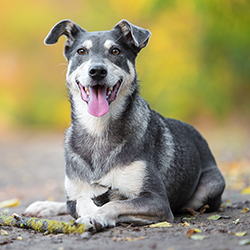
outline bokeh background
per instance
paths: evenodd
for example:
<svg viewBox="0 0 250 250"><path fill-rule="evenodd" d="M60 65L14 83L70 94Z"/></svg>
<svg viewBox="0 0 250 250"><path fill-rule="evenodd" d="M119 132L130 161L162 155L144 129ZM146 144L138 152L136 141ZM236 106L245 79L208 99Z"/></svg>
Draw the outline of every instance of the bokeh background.
<svg viewBox="0 0 250 250"><path fill-rule="evenodd" d="M104 0L89 1L85 0L1 0L0 5L0 139L2 143L0 149L0 187L5 187L4 192L0 190L0 199L6 198L7 188L15 183L14 193L20 190L21 185L30 187L37 182L35 176L43 182L48 181L47 188L52 194L51 187L57 187L56 178L61 179L60 185L63 185L63 164L63 133L70 123L70 112L65 81L67 63L62 53L65 37L61 38L57 44L52 46L44 46L43 40L53 25L63 19L70 19L89 31L111 29L120 19L126 19L139 26L149 29L152 34L148 46L140 52L137 61L137 69L141 87L141 95L148 101L152 108L166 116L182 120L196 126L206 137L224 174L228 176L228 184L235 188L243 188L249 186L250 151L250 1L245 0ZM233 182L234 177L240 175L240 182ZM42 192L41 187L36 193ZM59 172L52 172L57 168Z"/></svg>
<svg viewBox="0 0 250 250"><path fill-rule="evenodd" d="M57 22L63 19L71 19L89 31L110 29L120 20L124 18L135 24L149 29L153 33L148 46L140 53L137 62L138 75L141 81L141 94L149 102L152 107L167 116L191 122L202 117L202 119L224 121L232 118L250 120L250 2L246 0L141 0L134 1L130 0L97 0L93 1L81 0L51 0L36 1L22 0L1 1L0 16L0 107L0 127L11 127L22 126L42 128L64 128L69 122L69 106L67 102L67 92L65 86L66 61L62 54L65 38L61 38L57 45L48 47L43 44L43 40L52 26Z"/></svg>

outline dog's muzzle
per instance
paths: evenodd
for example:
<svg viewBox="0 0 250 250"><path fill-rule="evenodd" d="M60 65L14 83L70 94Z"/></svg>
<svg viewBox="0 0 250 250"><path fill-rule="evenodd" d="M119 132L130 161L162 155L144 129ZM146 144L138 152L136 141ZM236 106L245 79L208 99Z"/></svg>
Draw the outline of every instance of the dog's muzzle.
<svg viewBox="0 0 250 250"><path fill-rule="evenodd" d="M105 84L105 77L107 76L108 72L106 67L102 64L95 64L90 67L89 72L89 76L90 76L92 80L92 84L87 87L83 86L78 79L76 79L76 83L77 83L81 92L81 96L83 101L85 101L88 105L88 112L92 115L98 117L105 115L109 110L109 105L116 99L117 93L122 82L121 78L114 86L110 87Z"/></svg>

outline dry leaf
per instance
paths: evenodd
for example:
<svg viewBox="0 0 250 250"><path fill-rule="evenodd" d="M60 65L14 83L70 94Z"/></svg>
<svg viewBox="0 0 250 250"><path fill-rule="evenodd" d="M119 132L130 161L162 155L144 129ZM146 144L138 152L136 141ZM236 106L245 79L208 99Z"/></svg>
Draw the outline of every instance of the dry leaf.
<svg viewBox="0 0 250 250"><path fill-rule="evenodd" d="M9 235L8 232L2 229L1 229L0 233L2 236L6 236Z"/></svg>
<svg viewBox="0 0 250 250"><path fill-rule="evenodd" d="M172 224L165 221L166 222L162 222L149 225L150 228L154 228L161 227L159 228L164 227L173 227L173 225Z"/></svg>
<svg viewBox="0 0 250 250"><path fill-rule="evenodd" d="M240 213L242 213L249 212L249 208L245 207L244 208Z"/></svg>
<svg viewBox="0 0 250 250"><path fill-rule="evenodd" d="M250 244L250 239L246 239L239 241L239 243L237 244L242 245L246 245Z"/></svg>
<svg viewBox="0 0 250 250"><path fill-rule="evenodd" d="M250 187L248 187L244 189L241 191L242 196L243 195L250 194Z"/></svg>
<svg viewBox="0 0 250 250"><path fill-rule="evenodd" d="M12 199L3 201L0 202L0 208L2 208L15 207L20 205L20 200L17 198Z"/></svg>
<svg viewBox="0 0 250 250"><path fill-rule="evenodd" d="M187 230L185 235L183 236L190 236L196 233L200 233L203 231L200 229L196 228L192 228L188 230Z"/></svg>
<svg viewBox="0 0 250 250"><path fill-rule="evenodd" d="M195 234L196 235L191 235L190 238L194 240L202 240L207 236L203 235L199 235Z"/></svg>
<svg viewBox="0 0 250 250"><path fill-rule="evenodd" d="M232 234L236 236L241 237L245 236L248 232L246 231L242 232L239 232L235 233L237 232L232 232Z"/></svg>
<svg viewBox="0 0 250 250"><path fill-rule="evenodd" d="M20 236L18 236L17 239L18 240L22 241L24 239Z"/></svg>
<svg viewBox="0 0 250 250"><path fill-rule="evenodd" d="M218 220L222 217L221 216L216 214L217 215L213 215L207 218L207 220Z"/></svg>

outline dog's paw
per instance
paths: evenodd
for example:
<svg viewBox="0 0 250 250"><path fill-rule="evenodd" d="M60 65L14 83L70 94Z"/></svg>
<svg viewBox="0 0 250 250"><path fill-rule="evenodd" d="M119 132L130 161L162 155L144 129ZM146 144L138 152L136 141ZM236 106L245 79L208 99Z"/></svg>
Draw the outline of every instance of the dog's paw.
<svg viewBox="0 0 250 250"><path fill-rule="evenodd" d="M66 213L66 204L62 202L44 201L37 201L28 206L25 211L23 215L27 216L46 217L55 216L57 215Z"/></svg>
<svg viewBox="0 0 250 250"><path fill-rule="evenodd" d="M101 231L104 228L110 227L114 227L116 224L116 220L108 216L106 216L102 214L95 214L92 218L90 222L95 228L97 231Z"/></svg>
<svg viewBox="0 0 250 250"><path fill-rule="evenodd" d="M116 224L116 220L109 217L110 216L105 216L104 214L100 213L97 212L97 213L91 215L79 217L76 221L78 223L82 223L88 226L92 226L97 230L95 231L100 231L107 227L114 227Z"/></svg>

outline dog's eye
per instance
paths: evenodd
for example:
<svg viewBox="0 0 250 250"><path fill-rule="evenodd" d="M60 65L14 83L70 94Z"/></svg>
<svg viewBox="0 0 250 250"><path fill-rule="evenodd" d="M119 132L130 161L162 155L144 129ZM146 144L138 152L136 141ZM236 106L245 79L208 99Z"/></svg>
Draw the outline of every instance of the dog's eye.
<svg viewBox="0 0 250 250"><path fill-rule="evenodd" d="M80 49L78 49L77 52L79 55L84 55L86 52L86 50L82 48Z"/></svg>
<svg viewBox="0 0 250 250"><path fill-rule="evenodd" d="M111 51L112 54L115 55L119 55L120 54L120 50L116 48L113 48Z"/></svg>

